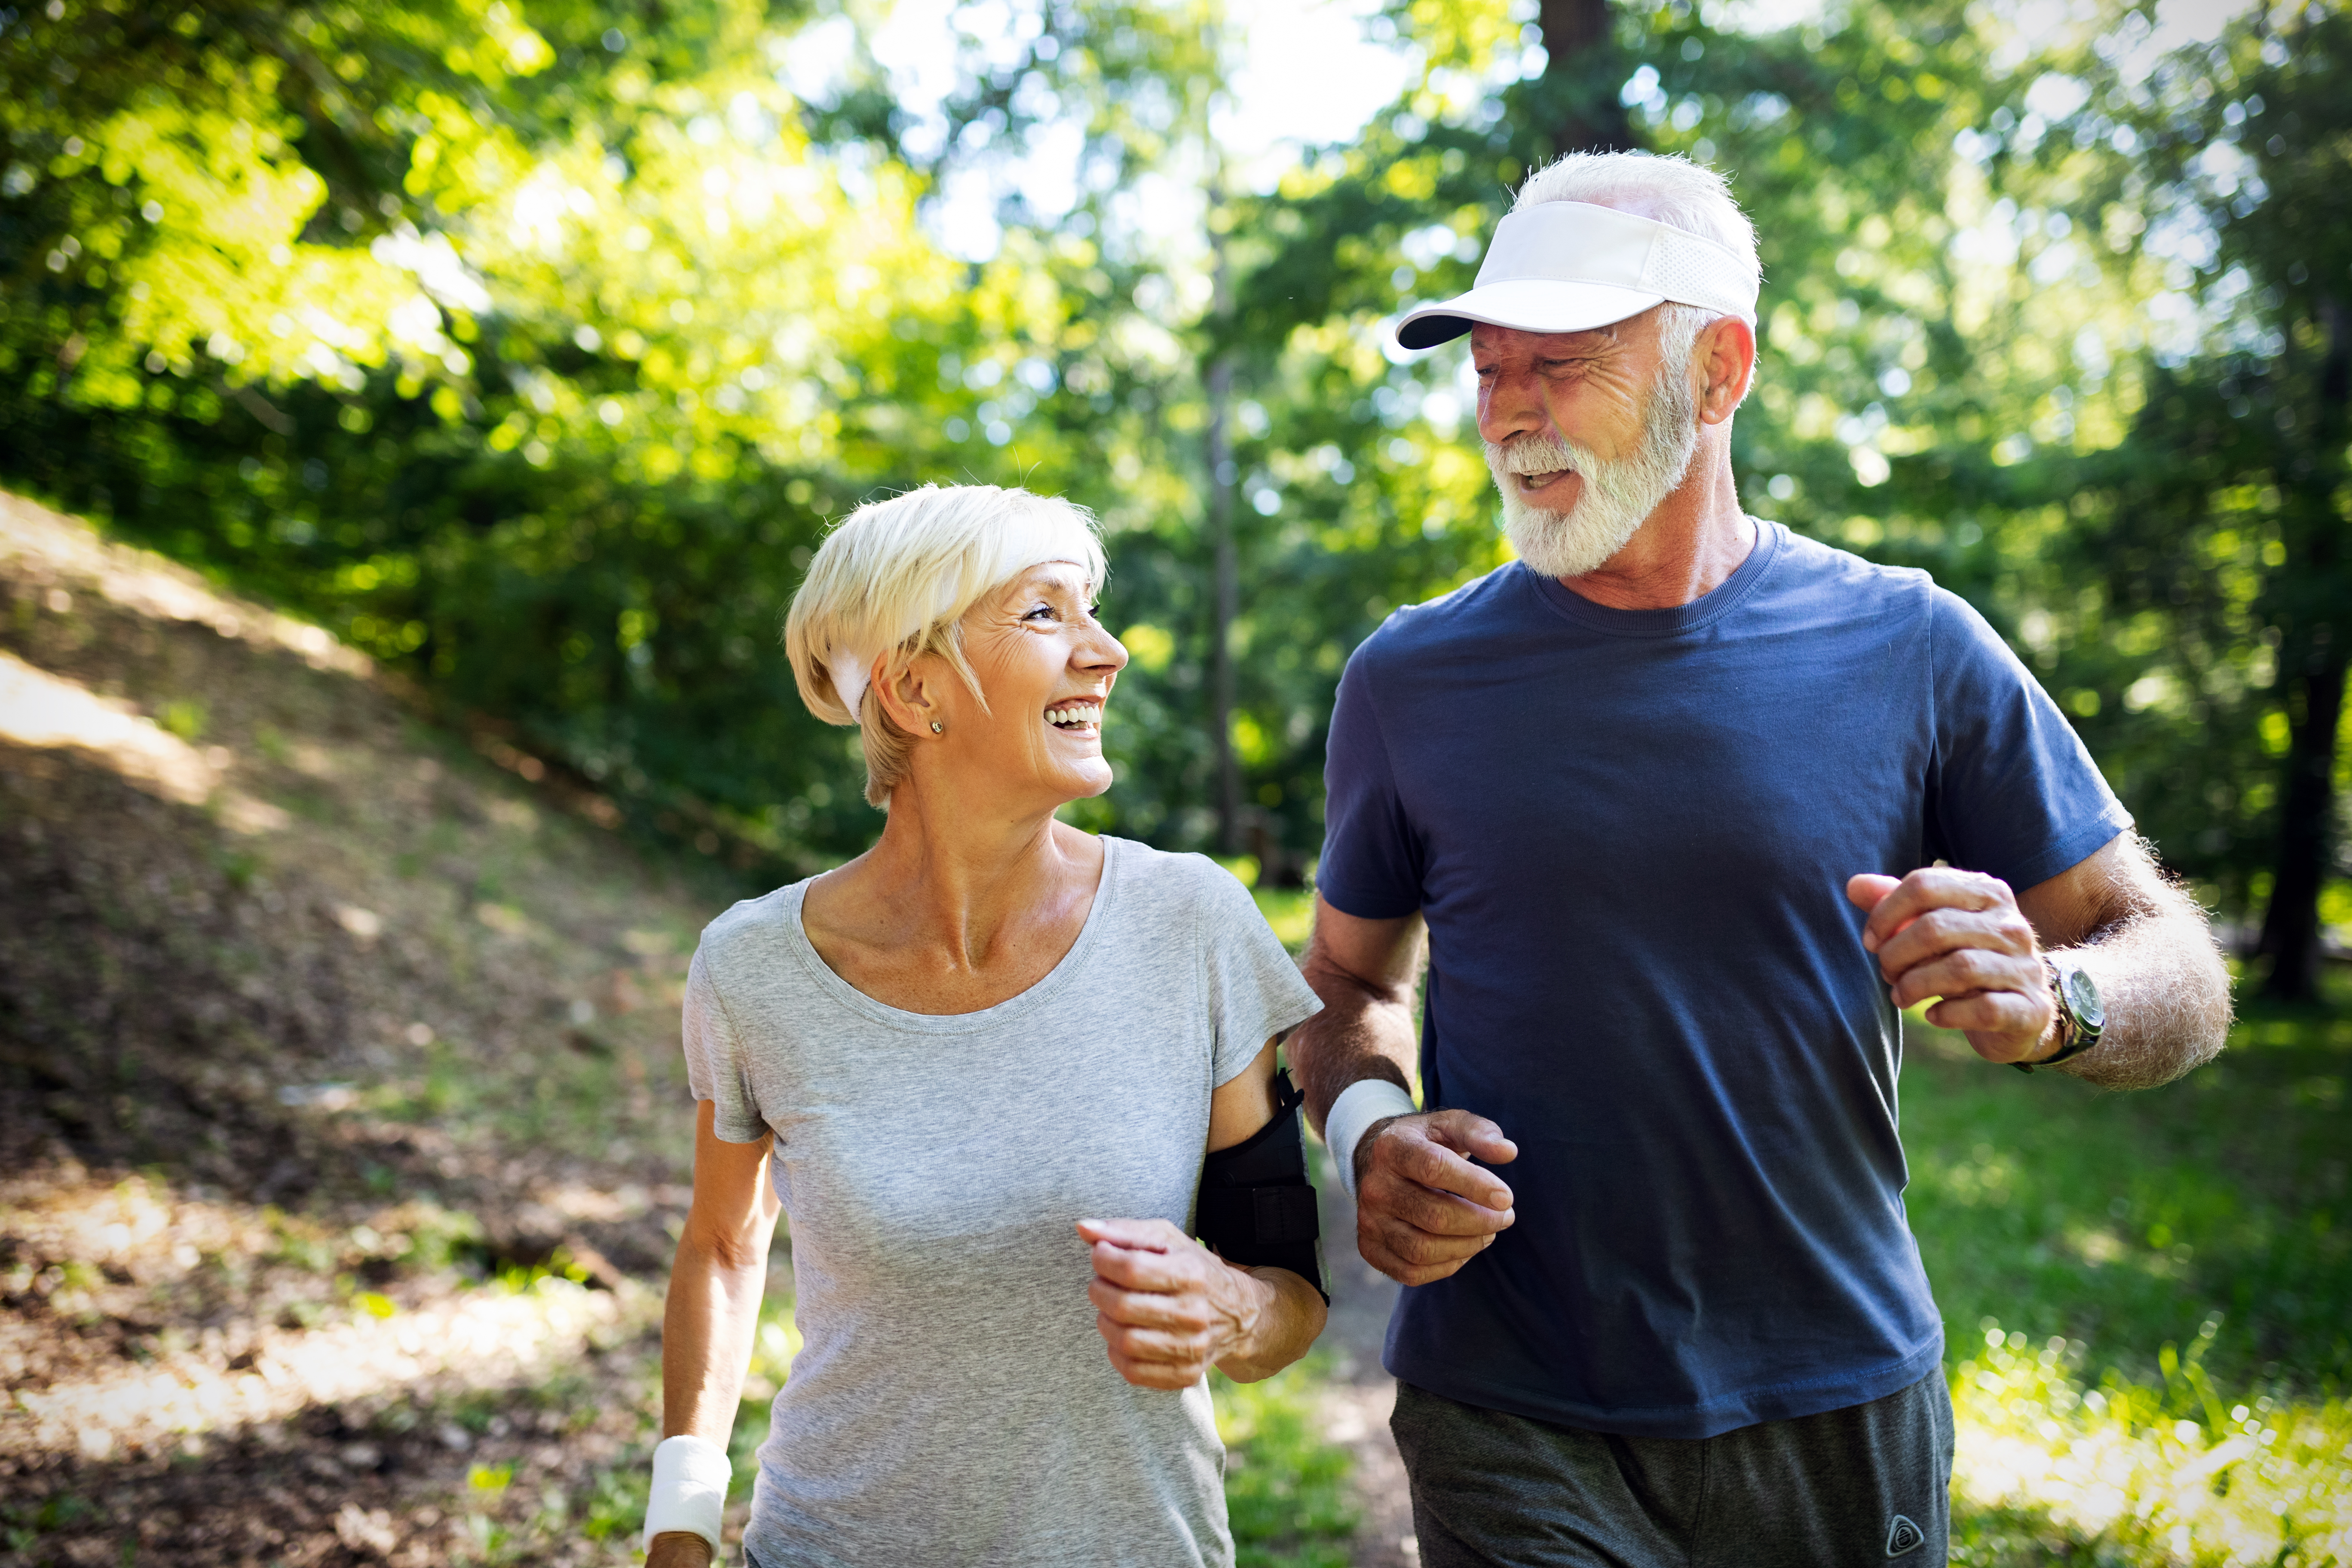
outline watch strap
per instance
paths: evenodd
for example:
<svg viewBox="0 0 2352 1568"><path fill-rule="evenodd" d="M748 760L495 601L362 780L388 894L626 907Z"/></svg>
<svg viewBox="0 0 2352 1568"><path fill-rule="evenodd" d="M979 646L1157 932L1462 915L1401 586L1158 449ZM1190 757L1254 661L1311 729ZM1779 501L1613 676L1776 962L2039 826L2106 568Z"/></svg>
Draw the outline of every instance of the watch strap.
<svg viewBox="0 0 2352 1568"><path fill-rule="evenodd" d="M2053 1066L2087 1052L2098 1043L2103 1031L2089 1027L2077 1012L2067 990L2067 973L2046 954L2042 956L2056 1006L2058 1030L2062 1042L2057 1052L2034 1061L2018 1061L2009 1064L2021 1072L2032 1074L2037 1068Z"/></svg>

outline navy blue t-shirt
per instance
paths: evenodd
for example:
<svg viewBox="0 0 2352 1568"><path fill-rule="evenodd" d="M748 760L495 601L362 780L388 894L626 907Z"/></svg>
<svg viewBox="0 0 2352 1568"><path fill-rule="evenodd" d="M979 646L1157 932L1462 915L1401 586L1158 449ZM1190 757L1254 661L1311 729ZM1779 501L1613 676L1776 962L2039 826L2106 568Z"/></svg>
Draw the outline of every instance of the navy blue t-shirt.
<svg viewBox="0 0 2352 1568"><path fill-rule="evenodd" d="M1403 1291L1384 1362L1399 1379L1464 1403L1608 1432L1686 1438L1853 1405L1906 1387L1938 1363L1941 1326L1905 1215L1896 1094L1901 1030L1843 884L1855 872L1901 874L1940 858L2029 888L2078 863L2130 825L2083 746L2037 682L1973 610L1918 571L1885 568L1762 523L1755 549L1727 582L1690 605L1646 612L1607 609L1517 563L1388 620L1349 659L1331 723L1320 892L1337 910L1370 920L1423 913L1431 936L1421 1062L1424 1104L1486 1115L1515 1141L1516 1226L1450 1279Z"/></svg>

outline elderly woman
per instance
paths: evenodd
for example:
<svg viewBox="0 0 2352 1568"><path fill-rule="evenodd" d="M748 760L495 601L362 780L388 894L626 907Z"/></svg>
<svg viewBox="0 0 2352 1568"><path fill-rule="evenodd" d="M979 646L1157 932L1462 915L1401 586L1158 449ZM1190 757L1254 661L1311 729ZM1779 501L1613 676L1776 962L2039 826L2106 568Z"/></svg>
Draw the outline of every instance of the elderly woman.
<svg viewBox="0 0 2352 1568"><path fill-rule="evenodd" d="M878 843L841 868L735 906L706 930L688 977L683 1032L698 1118L693 1201L672 1272L664 1335L665 1423L646 1533L656 1568L703 1563L717 1550L726 1457L778 1205L791 1213L801 1349L761 1449L743 1552L758 1566L1227 1564L1233 1558L1205 1370L1260 1379L1303 1355L1325 1321L1295 1103L1274 1068L1275 1040L1318 1005L1239 884L1209 861L1084 833L1056 820L1057 807L1109 787L1100 726L1126 652L1093 613L1105 561L1084 510L1022 489L926 488L857 510L824 541L791 609L785 641L803 700L821 719L860 728L870 802L887 813Z"/></svg>

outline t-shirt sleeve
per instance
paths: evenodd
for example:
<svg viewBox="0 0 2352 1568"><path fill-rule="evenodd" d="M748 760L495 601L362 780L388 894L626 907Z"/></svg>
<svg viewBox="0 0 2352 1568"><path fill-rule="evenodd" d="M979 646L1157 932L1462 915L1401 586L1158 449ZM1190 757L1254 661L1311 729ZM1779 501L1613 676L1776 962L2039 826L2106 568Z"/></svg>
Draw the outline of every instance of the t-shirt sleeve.
<svg viewBox="0 0 2352 1568"><path fill-rule="evenodd" d="M715 1134L724 1142L754 1142L771 1131L760 1114L747 1075L740 1041L708 968L703 951L698 947L689 968L682 1015L682 1037L690 1089L695 1100L713 1102Z"/></svg>
<svg viewBox="0 0 2352 1568"><path fill-rule="evenodd" d="M2132 819L2110 789L2082 742L2038 681L1971 605L1940 588L1930 595L1936 753L1929 780L1928 856L2000 878L2021 891L2076 865L2132 826Z"/></svg>
<svg viewBox="0 0 2352 1568"><path fill-rule="evenodd" d="M1327 749L1325 840L1316 876L1317 891L1336 909L1363 920L1396 919L1414 913L1423 904L1424 847L1399 798L1387 744L1372 697L1374 677L1361 647L1343 673L1337 693Z"/></svg>
<svg viewBox="0 0 2352 1568"><path fill-rule="evenodd" d="M1211 863L1203 863L1203 892L1195 904L1213 1037L1213 1082L1221 1086L1246 1069L1270 1039L1318 1012L1323 1006L1244 888L1234 878Z"/></svg>

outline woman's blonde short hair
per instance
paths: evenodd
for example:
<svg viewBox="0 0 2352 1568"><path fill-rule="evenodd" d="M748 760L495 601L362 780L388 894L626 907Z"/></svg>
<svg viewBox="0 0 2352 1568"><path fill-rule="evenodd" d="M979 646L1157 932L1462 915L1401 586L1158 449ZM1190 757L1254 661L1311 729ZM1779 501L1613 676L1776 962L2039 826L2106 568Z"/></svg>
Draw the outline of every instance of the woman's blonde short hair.
<svg viewBox="0 0 2352 1568"><path fill-rule="evenodd" d="M872 686L897 680L922 653L936 654L954 668L985 707L985 695L961 648L960 622L976 603L1034 565L1060 560L1079 565L1098 591L1108 569L1089 510L1067 500L1010 487L928 485L857 509L833 528L816 552L788 612L783 640L800 693L810 711L828 724L859 726L867 772L866 800L885 809L892 789L906 776L913 739L892 721L873 696Z"/></svg>

